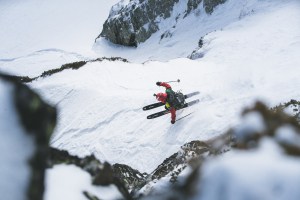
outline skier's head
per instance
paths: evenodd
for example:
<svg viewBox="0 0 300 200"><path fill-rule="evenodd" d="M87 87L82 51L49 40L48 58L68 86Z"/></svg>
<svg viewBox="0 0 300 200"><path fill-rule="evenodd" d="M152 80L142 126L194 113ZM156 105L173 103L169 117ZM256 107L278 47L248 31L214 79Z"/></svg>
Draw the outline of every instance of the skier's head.
<svg viewBox="0 0 300 200"><path fill-rule="evenodd" d="M167 98L167 94L165 93L158 93L157 95L156 93L156 98L158 101L165 102Z"/></svg>

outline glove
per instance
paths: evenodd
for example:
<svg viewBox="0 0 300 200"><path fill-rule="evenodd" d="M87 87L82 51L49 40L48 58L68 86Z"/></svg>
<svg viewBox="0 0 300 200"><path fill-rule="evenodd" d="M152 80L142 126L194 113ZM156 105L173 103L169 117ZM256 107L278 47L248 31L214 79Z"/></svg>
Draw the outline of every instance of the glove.
<svg viewBox="0 0 300 200"><path fill-rule="evenodd" d="M161 82L156 82L156 85L159 86L161 85Z"/></svg>
<svg viewBox="0 0 300 200"><path fill-rule="evenodd" d="M175 123L175 119L174 122L172 119L171 123L174 124Z"/></svg>

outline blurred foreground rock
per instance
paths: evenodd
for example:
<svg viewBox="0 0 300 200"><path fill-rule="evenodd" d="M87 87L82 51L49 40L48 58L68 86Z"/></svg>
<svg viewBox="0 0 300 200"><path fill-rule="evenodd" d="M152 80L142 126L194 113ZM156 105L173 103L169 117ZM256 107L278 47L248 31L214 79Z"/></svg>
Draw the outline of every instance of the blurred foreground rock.
<svg viewBox="0 0 300 200"><path fill-rule="evenodd" d="M45 171L46 167L46 158L48 155L48 145L50 137L54 129L56 122L56 109L44 102L38 95L25 85L20 83L16 78L6 75L0 73L0 101L1 105L0 116L0 126L1 142L0 149L1 155L0 187L1 199L12 200L20 199L37 200L43 199Z"/></svg>
<svg viewBox="0 0 300 200"><path fill-rule="evenodd" d="M188 199L195 200L226 200L237 199L241 200L256 199L276 199L283 200L287 199L294 200L300 199L300 194L298 187L300 184L300 130L298 110L299 102L294 100L271 109L261 102L257 102L253 107L245 109L242 114L240 124L230 130L224 135L205 142L192 142L188 145L189 149L188 154L192 155L185 164L178 157L178 153L165 160L163 164L156 169L152 177L157 178L163 178L181 163L181 169L176 177L180 177L180 172L186 169L185 176L181 176L181 179L168 187L158 188L153 185L149 186L150 191L143 190L140 195L147 194L141 199L161 199L184 200ZM193 149L197 150L195 152L191 151Z"/></svg>

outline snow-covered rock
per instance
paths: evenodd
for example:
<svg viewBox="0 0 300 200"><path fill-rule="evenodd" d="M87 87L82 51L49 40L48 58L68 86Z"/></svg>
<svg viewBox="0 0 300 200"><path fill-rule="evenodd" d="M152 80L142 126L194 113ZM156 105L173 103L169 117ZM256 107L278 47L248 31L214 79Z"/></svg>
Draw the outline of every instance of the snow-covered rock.
<svg viewBox="0 0 300 200"><path fill-rule="evenodd" d="M229 130L227 134L235 138L233 147L229 152L216 156L212 156L196 158L194 164L184 170L179 182L172 186L165 180L146 186L153 191L143 199L172 199L179 200L183 199L196 200L239 200L256 199L261 200L272 199L283 200L287 199L296 200L300 198L300 193L298 187L300 183L300 173L299 169L300 159L300 148L298 144L300 135L300 124L295 122L295 118L289 116L282 112L275 112L269 109L261 102L257 102L252 108L245 110L240 121L240 124ZM222 136L220 139L217 143L222 143ZM143 192L148 191L144 187ZM223 144L228 143L223 140Z"/></svg>
<svg viewBox="0 0 300 200"><path fill-rule="evenodd" d="M122 166L114 165L113 166L106 162L102 163L92 155L81 158L77 156L71 155L66 151L52 148L50 150L50 155L48 161L48 174L47 181L48 187L45 196L46 199L64 199L65 195L64 194L73 196L73 198L79 198L80 194L89 197L93 196L101 199L114 199L119 198L132 199L128 191L129 186L126 181L136 176L128 173L129 166L123 165ZM74 165L78 167L76 170L82 174L89 173L89 179L86 178L85 184L74 184L74 182L80 182L82 176L75 173L68 172L69 176L58 171L66 170L74 168ZM56 181L60 181L58 180L63 179L65 183L61 186L57 186ZM126 173L128 174L126 178L123 178ZM71 188L75 185L78 188ZM127 172L123 171L127 169ZM111 196L108 198L107 195ZM75 169L71 171L75 171Z"/></svg>
<svg viewBox="0 0 300 200"><path fill-rule="evenodd" d="M293 116L295 118L300 122L300 101L298 101L293 99L288 102L282 104L282 103L279 105L271 109L275 111L273 112L282 112L282 111L288 114L289 115Z"/></svg>
<svg viewBox="0 0 300 200"><path fill-rule="evenodd" d="M135 46L147 40L151 35L159 30L161 25L160 23L166 19L172 17L177 21L180 17L180 16L185 17L193 10L199 7L201 4L207 13L212 13L214 8L218 5L223 3L227 0L202 0L195 0L167 0L169 1L161 0L133 0L129 1L122 1L111 8L109 18L104 22L103 29L99 37L104 37L113 43L128 46ZM166 38L166 33L161 36Z"/></svg>
<svg viewBox="0 0 300 200"><path fill-rule="evenodd" d="M300 193L298 187L300 183L300 172L299 168L300 160L300 148L299 144L300 134L300 125L294 118L289 116L282 112L275 112L269 109L259 101L253 108L245 110L241 123L238 129L232 128L232 134L238 134L236 138L236 148L229 153L216 159L212 159L205 163L201 175L201 181L198 186L199 191L197 197L191 199L208 199L213 200L222 199L227 200L237 199L241 200L246 199L274 199L283 200L285 199L296 200L300 198ZM249 125L255 128L249 129ZM254 114L250 118L249 114ZM245 129L240 127L245 125ZM257 120L253 120L256 116Z"/></svg>
<svg viewBox="0 0 300 200"><path fill-rule="evenodd" d="M192 141L185 144L181 146L180 150L164 160L154 171L149 174L147 178L142 187L135 187L132 193L135 197L142 197L153 199L153 198L164 199L170 197L168 192L174 185L176 191L172 194L173 196L180 195L175 198L180 199L185 199L184 193L193 188L190 186L185 186L187 191L182 191L182 188L178 187L184 183L190 173L193 173L193 167L197 169L202 162L208 157L213 157L224 153L230 150L230 148L233 143L233 139L230 134L224 134L217 137L204 141Z"/></svg>
<svg viewBox="0 0 300 200"><path fill-rule="evenodd" d="M93 185L91 183L92 178L91 175L77 166L70 164L68 165L64 164L60 164L53 166L55 167L46 170L46 177L47 175L46 184L46 189L44 197L45 200L63 200L67 199L78 200L93 200L102 199L109 200L124 199L120 193L115 185L111 185L104 187Z"/></svg>

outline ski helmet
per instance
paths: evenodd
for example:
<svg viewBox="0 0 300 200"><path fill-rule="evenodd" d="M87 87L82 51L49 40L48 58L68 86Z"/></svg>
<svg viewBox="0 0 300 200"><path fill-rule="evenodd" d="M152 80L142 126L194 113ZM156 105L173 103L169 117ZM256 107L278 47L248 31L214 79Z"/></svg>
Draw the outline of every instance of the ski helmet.
<svg viewBox="0 0 300 200"><path fill-rule="evenodd" d="M165 93L158 93L156 96L156 98L158 101L165 102L167 98L167 94Z"/></svg>

